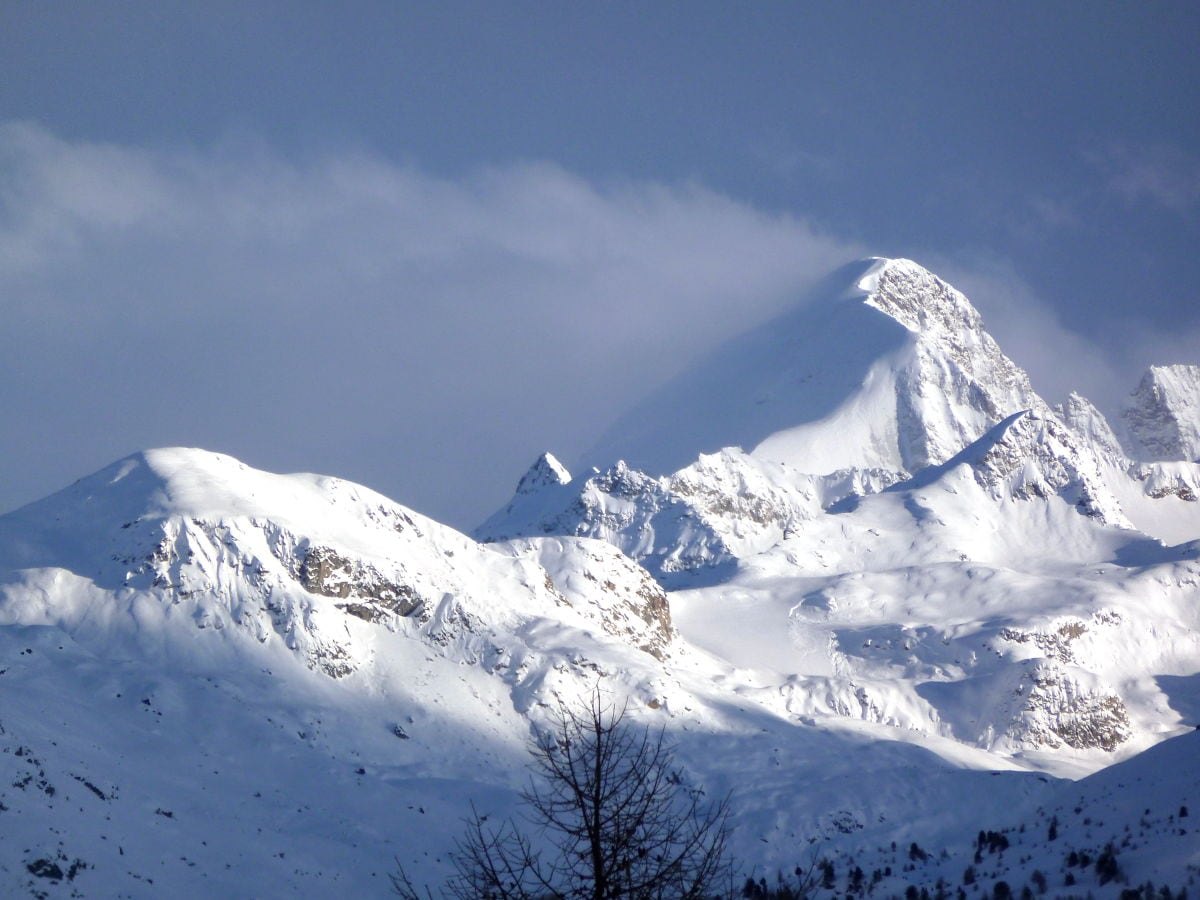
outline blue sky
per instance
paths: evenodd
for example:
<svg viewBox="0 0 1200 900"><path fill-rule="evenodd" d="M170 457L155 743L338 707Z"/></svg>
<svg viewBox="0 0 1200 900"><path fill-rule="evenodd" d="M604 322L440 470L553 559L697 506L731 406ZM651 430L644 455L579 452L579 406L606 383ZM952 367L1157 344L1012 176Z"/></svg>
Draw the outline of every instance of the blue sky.
<svg viewBox="0 0 1200 900"><path fill-rule="evenodd" d="M1149 362L1200 362L1200 53L1200 8L1193 4L1028 3L598 4L556 3L28 3L0 2L0 303L4 304L0 509L31 500L125 453L151 445L192 444L229 452L270 470L319 470L362 481L422 511L466 528L491 510L542 448L571 458L638 396L724 336L765 320L835 265L860 254L910 256L949 278L977 303L994 333L1052 401L1074 387L1111 408Z"/></svg>

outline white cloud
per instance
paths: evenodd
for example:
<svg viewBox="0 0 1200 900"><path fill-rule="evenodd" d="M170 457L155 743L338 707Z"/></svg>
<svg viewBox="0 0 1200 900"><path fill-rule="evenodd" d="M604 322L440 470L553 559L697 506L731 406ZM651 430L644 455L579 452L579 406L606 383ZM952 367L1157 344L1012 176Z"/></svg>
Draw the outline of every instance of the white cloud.
<svg viewBox="0 0 1200 900"><path fill-rule="evenodd" d="M569 455L586 444L621 408L721 337L766 319L827 270L863 251L794 218L768 215L697 185L638 182L591 183L547 163L497 167L449 179L354 150L296 160L251 143L155 150L63 140L33 124L0 126L0 307L5 317L0 410L24 429L8 430L0 446L8 471L29 474L0 505L29 500L126 451L166 443L193 443L229 451L265 467L321 469L365 481L420 509L466 524L502 498L525 464L546 446Z"/></svg>

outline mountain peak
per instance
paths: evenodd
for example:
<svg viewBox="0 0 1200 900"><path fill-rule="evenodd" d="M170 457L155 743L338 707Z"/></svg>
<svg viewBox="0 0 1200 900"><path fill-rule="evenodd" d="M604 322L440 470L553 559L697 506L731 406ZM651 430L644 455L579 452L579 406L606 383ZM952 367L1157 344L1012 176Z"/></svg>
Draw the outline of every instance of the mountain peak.
<svg viewBox="0 0 1200 900"><path fill-rule="evenodd" d="M836 391L807 416L787 423L752 447L754 455L816 474L824 474L849 465L913 473L929 465L940 464L1006 416L1023 409L1047 410L1045 403L1034 393L1027 374L1006 357L984 328L981 315L963 294L919 264L906 259L878 259L858 278L856 285L863 294L859 315L841 320L818 339L826 346L804 348L806 372L795 388L810 395L832 387ZM871 329L888 336L885 342L872 343ZM858 378L847 383L846 373Z"/></svg>
<svg viewBox="0 0 1200 900"><path fill-rule="evenodd" d="M146 543L160 540L164 533L190 522L271 522L324 543L353 548L362 544L364 537L409 526L414 531L447 530L368 488L339 478L308 474L276 474L258 470L230 456L200 449L175 447L141 451L113 463L58 492L0 517L0 562L22 567L46 564L53 548L66 549L78 560L100 557L117 563Z"/></svg>
<svg viewBox="0 0 1200 900"><path fill-rule="evenodd" d="M571 473L548 451L542 454L519 481L516 491L517 495L522 495L535 493L547 486L565 485L571 481Z"/></svg>
<svg viewBox="0 0 1200 900"><path fill-rule="evenodd" d="M547 450L537 459L520 479L512 500L472 532L477 540L502 540L528 534L527 528L519 527L514 523L529 523L542 520L557 510L567 493L565 489L572 481L571 473Z"/></svg>
<svg viewBox="0 0 1200 900"><path fill-rule="evenodd" d="M1130 448L1134 455L1146 460L1179 461L1200 461L1200 366L1190 365L1150 366L1121 414L1134 446Z"/></svg>
<svg viewBox="0 0 1200 900"><path fill-rule="evenodd" d="M984 326L980 314L964 295L927 269L908 259L879 259L858 282L858 286L867 293L866 304L886 314L914 332L960 333L964 331L981 332Z"/></svg>
<svg viewBox="0 0 1200 900"><path fill-rule="evenodd" d="M307 474L279 475L258 470L231 456L198 448L168 447L137 452L117 461L32 506L53 505L63 513L103 507L135 517L192 517L271 516L290 509L299 514L324 506L334 494L348 492L365 499L386 501L369 489L336 478Z"/></svg>
<svg viewBox="0 0 1200 900"><path fill-rule="evenodd" d="M1086 444L1108 458L1117 459L1124 456L1123 448L1107 420L1091 401L1076 392L1071 392L1063 403L1055 407L1055 411L1063 422L1083 439Z"/></svg>
<svg viewBox="0 0 1200 900"><path fill-rule="evenodd" d="M781 316L724 343L620 419L582 459L585 466L605 466L618 457L651 474L669 474L698 457L733 445L810 473L823 474L850 466L913 472L927 464L942 462L1007 414L1039 403L1024 373L1007 359L983 329L980 315L961 293L911 260L877 258L858 261L831 274ZM811 428L832 432L819 439Z"/></svg>

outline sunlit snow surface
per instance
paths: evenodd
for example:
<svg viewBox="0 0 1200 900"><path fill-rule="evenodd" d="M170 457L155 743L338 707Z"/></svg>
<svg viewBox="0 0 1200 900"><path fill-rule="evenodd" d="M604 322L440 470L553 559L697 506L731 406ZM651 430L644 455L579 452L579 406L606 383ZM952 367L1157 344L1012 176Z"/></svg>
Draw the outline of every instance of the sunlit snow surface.
<svg viewBox="0 0 1200 900"><path fill-rule="evenodd" d="M1129 459L1109 425L1080 397L1052 410L986 335L967 299L913 263L873 261L844 273L830 303L795 313L809 331L779 328L737 340L715 358L739 369L701 368L665 396L711 389L709 416L634 413L666 467L616 466L575 479L549 454L533 465L512 503L481 528L484 545L348 481L311 475L272 475L204 450L155 450L128 458L0 520L0 896L386 896L398 860L419 883L438 884L470 804L490 817L509 813L525 780L525 749L559 701L574 702L599 682L643 724L667 729L687 784L734 800L732 846L743 875L768 878L826 855L838 868L891 869L875 895L903 894L906 885L959 884L969 864L985 887L1002 878L1018 889L1038 869L1061 895L1070 849L1096 854L1111 840L1130 879L1183 886L1200 864L1200 754L1189 728L1200 721L1200 543L1195 462ZM1005 830L1011 848L974 860L978 830ZM1115 896L1119 888L1077 868L1078 893ZM1171 396L1190 396L1189 372L1171 372ZM1163 400L1187 426L1187 404Z"/></svg>

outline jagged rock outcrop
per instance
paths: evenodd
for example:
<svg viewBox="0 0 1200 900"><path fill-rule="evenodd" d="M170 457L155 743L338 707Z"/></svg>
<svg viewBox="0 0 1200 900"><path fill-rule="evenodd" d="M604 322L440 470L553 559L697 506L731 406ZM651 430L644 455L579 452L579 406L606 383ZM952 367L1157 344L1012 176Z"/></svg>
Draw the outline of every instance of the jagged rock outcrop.
<svg viewBox="0 0 1200 900"><path fill-rule="evenodd" d="M1195 503L1200 496L1200 464L1182 464L1178 465L1147 463L1135 463L1130 466L1129 473L1132 478L1142 484L1145 495L1152 499L1162 499L1168 497L1175 497L1187 503Z"/></svg>
<svg viewBox="0 0 1200 900"><path fill-rule="evenodd" d="M578 482L542 481L539 489L522 493L473 533L479 541L502 541L517 537L549 534L596 538L609 542L646 567L664 583L671 584L774 546L801 522L819 513L822 501L833 503L858 486L893 483L888 473L835 473L827 478L790 478L780 467L755 460L735 447L702 457L669 477L652 477L621 462ZM527 475L520 485L531 482Z"/></svg>
<svg viewBox="0 0 1200 900"><path fill-rule="evenodd" d="M1121 438L1095 406L1075 393L1057 410L1059 417L1083 446L1090 448L1110 491L1119 497L1125 515L1134 527L1171 545L1200 538L1200 505L1195 505L1200 493L1200 462L1188 461L1191 434L1200 433L1200 403L1189 397L1193 392L1200 398L1200 366L1153 367L1145 376L1118 424Z"/></svg>
<svg viewBox="0 0 1200 900"><path fill-rule="evenodd" d="M428 602L410 585L389 581L372 566L339 555L328 547L310 547L304 553L298 574L300 583L310 593L342 599L349 599L354 602L336 604L339 609L370 622L381 622L389 613L400 616L421 615Z"/></svg>
<svg viewBox="0 0 1200 900"><path fill-rule="evenodd" d="M680 573L720 565L734 559L730 547L690 497L673 492L668 479L653 478L620 462L563 491L564 485L547 485L540 496L519 498L473 533L481 541L500 541L523 536L549 534L605 540L650 569L664 584Z"/></svg>
<svg viewBox="0 0 1200 900"><path fill-rule="evenodd" d="M1077 663L1074 643L1097 627L1118 626L1123 622L1120 614L1110 610L1102 610L1093 615L1091 623L1077 617L1070 617L1055 623L1049 628L1036 628L1025 630L1009 627L999 630L1000 640L1016 644L1034 647L1048 659L1066 664Z"/></svg>
<svg viewBox="0 0 1200 900"><path fill-rule="evenodd" d="M1028 672L1017 690L1023 700L1020 711L1006 732L1017 744L1031 747L1056 749L1065 746L1075 750L1101 750L1111 752L1130 738L1130 721L1126 705L1115 692L1101 685L1089 684L1085 674L1079 673L1073 675L1063 667L1046 661L1035 666Z"/></svg>

